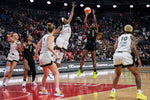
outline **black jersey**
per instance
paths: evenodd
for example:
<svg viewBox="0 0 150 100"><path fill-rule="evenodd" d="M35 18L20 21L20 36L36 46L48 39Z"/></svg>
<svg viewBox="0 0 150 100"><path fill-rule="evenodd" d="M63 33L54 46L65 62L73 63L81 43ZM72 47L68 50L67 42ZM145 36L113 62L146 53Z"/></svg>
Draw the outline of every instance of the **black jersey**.
<svg viewBox="0 0 150 100"><path fill-rule="evenodd" d="M95 29L94 28L90 28L87 34L87 42L84 49L91 51L95 51L96 49L96 41L97 33Z"/></svg>
<svg viewBox="0 0 150 100"><path fill-rule="evenodd" d="M95 43L96 41L97 32L96 31L94 28L90 28L87 34L87 43Z"/></svg>
<svg viewBox="0 0 150 100"><path fill-rule="evenodd" d="M27 44L25 47L24 52L24 56L33 56L34 54L34 47L32 43L31 44Z"/></svg>

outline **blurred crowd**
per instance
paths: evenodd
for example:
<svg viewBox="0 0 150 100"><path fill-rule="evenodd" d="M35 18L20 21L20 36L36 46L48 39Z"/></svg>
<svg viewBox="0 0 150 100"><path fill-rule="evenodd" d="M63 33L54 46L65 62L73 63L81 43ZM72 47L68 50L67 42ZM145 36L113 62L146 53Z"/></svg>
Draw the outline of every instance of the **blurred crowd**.
<svg viewBox="0 0 150 100"><path fill-rule="evenodd" d="M96 58L98 61L107 60L111 60L113 59L114 47L115 39L123 33L123 28L125 24L131 24L134 28L134 32L133 34L136 38L137 43L140 56L140 57L144 66L150 65L150 49L149 51L150 45L150 31L147 31L147 27L140 23L144 21L149 21L150 16L143 16L138 18L122 18L121 16L116 18L112 16L110 17L102 16L104 17L97 17L97 21L99 29L99 32L103 33L104 37L97 40L97 43ZM24 9L20 7L16 8L18 9L13 10L6 8L1 8L0 11L0 63L6 62L7 56L9 52L9 47L10 49L9 43L7 40L7 36L11 31L18 33L18 34L20 38L19 40L23 43L25 38L29 35L32 35L34 40L32 41L37 44L39 40L46 32L46 23L51 22L58 26L58 18L56 17L52 17L52 16L47 18L35 16L32 15L33 11L35 14L34 10L30 9ZM80 16L75 16L71 24L72 32L68 49L65 56L64 55L63 61L80 61L80 60L82 56L82 51L84 48L85 44L87 40L86 33L83 22L84 18L83 14ZM90 15L87 22L92 23L92 18ZM86 61L89 61L91 56L89 52L87 59L86 57ZM44 12L39 12L37 9L37 15ZM20 54L20 60L22 60L22 54Z"/></svg>

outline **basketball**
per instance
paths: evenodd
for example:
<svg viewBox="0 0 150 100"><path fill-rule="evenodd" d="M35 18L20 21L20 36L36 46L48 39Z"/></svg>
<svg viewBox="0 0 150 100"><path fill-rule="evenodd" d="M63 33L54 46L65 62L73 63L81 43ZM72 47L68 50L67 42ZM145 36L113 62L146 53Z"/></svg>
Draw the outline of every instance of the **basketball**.
<svg viewBox="0 0 150 100"><path fill-rule="evenodd" d="M90 7L86 7L84 10L85 13L91 13L91 8Z"/></svg>

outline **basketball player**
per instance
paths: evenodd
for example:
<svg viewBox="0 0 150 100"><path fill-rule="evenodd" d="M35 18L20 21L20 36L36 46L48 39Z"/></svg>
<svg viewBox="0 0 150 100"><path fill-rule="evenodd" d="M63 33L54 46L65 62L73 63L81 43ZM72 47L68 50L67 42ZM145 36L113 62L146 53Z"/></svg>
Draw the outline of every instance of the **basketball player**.
<svg viewBox="0 0 150 100"><path fill-rule="evenodd" d="M132 72L132 73L135 77L135 79L137 87L137 99L147 100L147 97L142 94L141 89L141 80L140 75L135 65L134 64L133 57L131 56L131 52L135 52L134 53L138 61L138 66L141 67L141 63L140 58L138 52L136 48L135 38L132 34L133 30L133 27L131 25L127 25L124 27L124 31L125 33L120 36L117 40L115 44L114 51L115 49L115 52L113 56L114 62L113 60L115 67L115 71L116 75L113 81L113 87L111 92L110 97L114 98L115 96L115 89L117 84L119 80L119 78L121 74L121 69L123 66L128 68L128 70Z"/></svg>
<svg viewBox="0 0 150 100"><path fill-rule="evenodd" d="M98 27L97 23L94 8L92 11L94 22L90 27L88 26L87 22L87 18L89 14L90 13L84 13L86 14L85 17L84 22L86 29L87 32L88 30L87 35L87 42L85 47L83 51L83 55L82 59L80 63L80 70L78 70L78 72L77 76L80 76L83 71L82 70L83 64L84 66L84 62L86 58L86 55L87 57L89 50L91 53L91 57L93 64L94 69L93 76L94 80L97 76L96 67L96 39L98 32Z"/></svg>
<svg viewBox="0 0 150 100"><path fill-rule="evenodd" d="M55 50L58 55L60 56L60 60L57 60L56 63L58 68L59 68L64 54L67 49L67 47L69 43L69 39L71 35L71 28L70 24L73 16L74 14L74 8L76 7L75 2L72 2L72 10L70 16L68 20L66 18L62 17L60 21L60 22L62 25L58 27L55 33L59 33L60 31L60 34L56 40L56 46Z"/></svg>
<svg viewBox="0 0 150 100"><path fill-rule="evenodd" d="M52 55L55 55L58 61L59 59L60 61L60 58L57 53L53 50L53 46L54 38L53 34L55 31L55 26L53 24L49 23L47 25L47 29L48 33L42 37L42 38L39 42L36 48L35 59L39 58L38 57L38 51L41 46L42 46L39 59L40 65L43 69L44 75L42 81L42 87L39 93L42 94L49 94L47 90L45 89L46 81L47 78L49 74L49 70L50 71L54 74L55 88L56 86L55 90L55 94L53 95L58 96L64 96L62 92L59 89L59 72L56 65L52 60L53 60Z"/></svg>
<svg viewBox="0 0 150 100"><path fill-rule="evenodd" d="M3 83L2 82L3 86L7 86L7 84L9 81L12 75L13 71L13 70L16 66L18 61L19 61L19 52L21 51L20 46L21 43L20 43L18 39L19 39L19 37L17 33L14 33L14 35L12 31L8 37L9 42L10 40L10 51L7 58L6 70L5 68ZM8 74L8 78L6 80L6 78Z"/></svg>
<svg viewBox="0 0 150 100"><path fill-rule="evenodd" d="M27 43L24 43L23 48L22 46L23 56L23 62L25 71L24 69L23 85L22 83L23 88L25 85L26 87L26 78L28 73L28 69L30 66L30 70L32 75L32 82L34 86L38 86L37 85L35 82L36 72L34 58L33 59L34 53L34 48L36 48L36 44L31 42L33 41L32 36L28 36L27 39Z"/></svg>

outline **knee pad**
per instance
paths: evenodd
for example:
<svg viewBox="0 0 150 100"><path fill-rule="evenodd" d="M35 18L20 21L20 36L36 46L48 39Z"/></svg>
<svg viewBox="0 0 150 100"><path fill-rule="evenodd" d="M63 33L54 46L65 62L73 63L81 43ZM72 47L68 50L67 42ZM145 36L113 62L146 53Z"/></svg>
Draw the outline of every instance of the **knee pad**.
<svg viewBox="0 0 150 100"><path fill-rule="evenodd" d="M60 50L55 50L55 52L59 55L60 54ZM56 61L56 56L54 54L53 58L53 61Z"/></svg>
<svg viewBox="0 0 150 100"><path fill-rule="evenodd" d="M61 60L57 60L56 63L61 64L61 62L63 58L64 53L62 52L61 51L59 55L60 59Z"/></svg>
<svg viewBox="0 0 150 100"><path fill-rule="evenodd" d="M6 66L5 73L10 72L10 66Z"/></svg>

